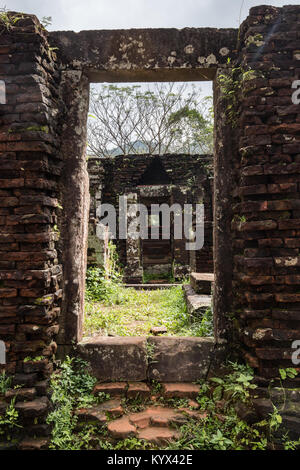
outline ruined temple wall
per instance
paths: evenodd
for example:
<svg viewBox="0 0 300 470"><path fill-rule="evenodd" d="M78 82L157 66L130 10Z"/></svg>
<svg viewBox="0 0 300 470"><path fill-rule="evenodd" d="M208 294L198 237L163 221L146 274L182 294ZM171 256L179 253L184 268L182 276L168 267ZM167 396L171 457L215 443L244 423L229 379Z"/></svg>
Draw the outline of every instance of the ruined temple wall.
<svg viewBox="0 0 300 470"><path fill-rule="evenodd" d="M106 177L106 173L104 167L99 159L91 158L88 162L89 191L90 195L89 219L88 230L88 239L87 262L89 266L104 266L104 252L105 250L103 241L97 232L98 221L97 208L102 204L104 183Z"/></svg>
<svg viewBox="0 0 300 470"><path fill-rule="evenodd" d="M188 202L203 202L205 209L205 240L203 249L189 253L185 251L185 241L177 240L177 261L188 266L191 257L191 267L192 271L212 272L213 268L212 247L212 183L213 179L212 172L212 157L208 155L165 154L158 156L175 189L187 186L191 188L192 200ZM97 242L96 228L97 220L97 208L101 202L111 204L118 209L119 196L136 188L145 171L157 156L144 154L140 155L118 156L113 158L99 159L90 158L88 162L88 168L90 180L91 203L90 210L89 235L88 264L97 264L103 257L103 244ZM116 240L118 249L119 259L122 265L126 266L126 240ZM176 202L182 204L186 202L179 193L172 203Z"/></svg>
<svg viewBox="0 0 300 470"><path fill-rule="evenodd" d="M234 272L233 277L233 312L238 323L239 337L247 358L261 376L270 377L278 376L278 367L291 367L292 341L300 338L300 278L299 274L300 198L300 106L292 103L292 82L299 78L300 20L300 6L287 6L282 8L266 7L251 8L249 17L242 25L238 67L241 67L237 129L238 147L233 163L236 185L232 194L234 200L232 224Z"/></svg>
<svg viewBox="0 0 300 470"><path fill-rule="evenodd" d="M202 248L198 250L191 251L190 262L191 272L207 273L214 273L213 252L213 203L214 197L213 193L214 189L214 185L213 170L211 169L209 173L208 177L204 183L204 195L203 199L204 209L204 244Z"/></svg>
<svg viewBox="0 0 300 470"><path fill-rule="evenodd" d="M45 381L52 370L52 357L56 350L56 339L62 294L61 283L62 270L57 249L59 234L58 224L59 202L59 181L62 171L62 164L59 154L59 119L60 115L59 92L60 76L56 68L55 55L49 47L46 34L35 17L27 16L7 29L1 24L0 47L0 79L6 82L6 105L1 105L0 114L0 314L0 336L6 345L6 365L1 367L14 375L14 385L21 384L28 390L26 403L17 401L16 406L28 434L47 433L47 428L42 422L48 407Z"/></svg>
<svg viewBox="0 0 300 470"><path fill-rule="evenodd" d="M46 34L34 16L27 16L0 34L0 79L6 83L7 104L0 106L0 335L7 348L7 371L14 375L14 383L30 388L25 402L15 404L26 424L26 433L37 435L49 432L41 421L48 408L45 380L52 369L53 354L56 350L59 323L63 332L59 343L68 344L80 338L84 290L85 232L88 201L84 150L86 139L85 125L88 102L88 80L77 60L75 72L67 62L58 67L54 52L49 47ZM215 247L216 297L219 308L216 314L216 329L221 332L221 339L233 330L237 333L236 344L267 385L269 379L278 375L278 367L291 367L292 340L300 340L299 219L300 166L299 128L300 122L299 105L291 104L292 82L299 77L299 6L291 6L283 8L255 7L241 27L239 60L234 66L261 72L256 77L238 71L236 123L234 128L227 122L228 102L224 97L216 100L217 121L214 194L218 203L215 208ZM179 184L185 174L182 157L177 166L183 172L174 183ZM130 174L135 175L140 156L136 158ZM141 175L147 166L144 161L139 170ZM221 93L215 80L216 98ZM29 358L39 357L37 361L23 360ZM123 176L121 167L118 173L120 180Z"/></svg>

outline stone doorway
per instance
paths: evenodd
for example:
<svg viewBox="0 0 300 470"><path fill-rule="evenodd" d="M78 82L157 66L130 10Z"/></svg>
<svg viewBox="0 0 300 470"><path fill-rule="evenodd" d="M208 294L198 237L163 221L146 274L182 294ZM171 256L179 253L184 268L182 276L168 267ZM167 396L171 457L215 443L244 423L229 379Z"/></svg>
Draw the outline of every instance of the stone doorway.
<svg viewBox="0 0 300 470"><path fill-rule="evenodd" d="M17 383L32 386L45 379L51 370L53 357L58 347L63 354L82 339L82 328L88 218L88 194L85 149L90 82L213 80L215 105L214 203L214 268L215 272L214 311L215 334L212 348L237 346L240 355L255 369L259 385L266 387L279 378L278 369L292 367L293 341L299 341L300 282L299 275L299 141L298 137L299 105L290 102L299 68L299 50L295 40L299 26L299 6L292 5L281 8L262 6L253 7L239 30L203 28L116 31L46 32L34 15L25 15L8 31L1 35L1 79L5 84L8 100L1 110L1 245L1 339L6 345L6 371L16 375ZM228 110L228 95L219 84L224 75L237 92L233 115ZM41 413L46 409L46 390L39 388L42 397L36 400ZM151 357L151 341L143 341L141 358ZM24 360L28 355L36 357L43 355L44 360L28 364ZM93 344L93 351L105 353L101 345ZM292 383L293 388L300 384L297 378ZM134 354L130 345L122 347ZM115 355L115 363L122 356Z"/></svg>
<svg viewBox="0 0 300 470"><path fill-rule="evenodd" d="M202 262L204 264L208 262L211 265L205 270L210 272L213 270L212 265L212 205L210 202L209 206L210 216L210 222L211 226L207 229L206 237L209 232L208 238L210 239L210 246L209 248L210 256L207 251L201 261L201 255L200 260L198 255L194 253L191 255L191 259L187 261L184 255L182 261L180 260L180 256L182 256L183 251L180 246L179 242L176 247L174 242L168 242L165 247L167 255L163 263L154 263L162 266L163 264L170 265L174 260L174 252L176 252L179 259L179 266L178 275L182 274L182 273L186 274L187 270L186 271L185 264L192 265L197 273L197 265ZM149 257L149 250L147 251L147 242L144 246L140 247L142 255L139 259L137 264L138 274L136 278L135 273L130 279L130 274L127 278L131 281L136 282L141 280L142 270L140 267L140 263L150 266L150 270L151 269L154 259L150 260ZM176 189L174 193L174 188L172 188L172 191L168 190L168 184L169 182L167 178L163 185L162 185L167 194L167 198L172 200L176 200L176 198L182 198L179 193L186 194L186 188L182 187L182 190ZM81 305L77 314L76 315L77 318L75 324L79 330L77 328L76 338L77 336L77 341L81 339L82 335L82 315L79 311L83 312L83 294L81 293ZM142 199L146 200L145 199L149 198L149 194L147 194L147 190L149 185L145 184L138 184L139 183L143 183L143 177L147 181L147 174L143 174L141 180L137 182L138 191ZM218 325L217 327L219 321L221 321L221 317L224 316L221 312L219 320L217 320L218 315L218 303L216 299L215 304L214 316L215 332L222 332ZM170 77L175 78L177 74L170 73L170 71L166 71L166 79ZM63 339L64 331L64 326L61 331L61 338L62 344L65 340ZM226 298L226 290L223 289L222 294L222 299ZM139 75L138 73L131 78L135 81L138 79ZM211 77L210 73L204 77L207 81ZM182 80L182 74L178 72L178 80ZM86 222L82 221L85 224L82 227L86 234ZM199 74L198 78L200 82L204 75ZM224 185L223 192L227 189L228 185ZM69 308L66 312L67 317L70 313ZM67 320L66 324L70 325L70 320ZM122 81L122 75L117 78ZM81 270L86 268L81 264ZM226 334L226 330L221 330L224 332L221 334ZM155 157L156 161L160 159ZM85 260L82 260L84 264L85 266ZM84 125L84 121L82 121L82 125ZM85 221L86 219L86 211L85 213ZM107 78L111 77L108 74ZM161 246L158 250L161 251ZM221 253L224 254L224 249ZM70 329L68 334L71 334ZM222 229L220 232L224 233ZM133 264L137 263L135 260ZM211 278L209 282L211 285ZM86 87L86 84L83 85ZM125 189L128 191L128 188ZM196 77L196 75L192 77ZM103 78L102 76L101 82Z"/></svg>
<svg viewBox="0 0 300 470"><path fill-rule="evenodd" d="M91 201L88 258L88 263L95 266L103 249L97 238L97 220L101 203L117 202L119 196L126 195L132 204L141 203L148 208L153 204L165 204L171 205L190 203L196 204L203 203L205 208L205 229L204 254L186 250L186 239L173 239L174 229L172 225L169 239L162 239L163 222L161 212L157 217L148 219L148 232L154 224L158 229L160 237L156 240L115 240L116 245L124 265L125 282L129 285L140 284L143 288L143 275L148 274L173 275L177 281L200 267L206 276L202 283L194 276L194 285L184 289L189 315L193 317L202 315L211 305L211 291L213 272L208 280L208 272L213 271L212 245L213 217L213 160L211 155L186 155L182 154L150 155L138 155L120 156L104 159L89 158L88 162L91 190ZM91 360L100 380L144 380L156 374L158 379L167 380L175 380L171 372L174 367L171 357L175 355L178 367L181 371L177 380L189 381L205 375L208 369L214 349L214 338L182 337L169 338L161 337L154 343L148 338L139 338L107 337L100 335L84 339L78 346L81 355ZM159 364L152 374L149 350L154 351ZM189 180L194 181L189 187Z"/></svg>

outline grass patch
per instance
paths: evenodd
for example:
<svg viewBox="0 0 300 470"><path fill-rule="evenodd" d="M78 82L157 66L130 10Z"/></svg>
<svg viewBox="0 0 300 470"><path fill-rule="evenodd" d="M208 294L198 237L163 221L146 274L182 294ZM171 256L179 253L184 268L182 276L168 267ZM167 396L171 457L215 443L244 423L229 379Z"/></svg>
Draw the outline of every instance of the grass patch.
<svg viewBox="0 0 300 470"><path fill-rule="evenodd" d="M112 295L101 302L87 301L85 307L85 320L84 327L85 335L89 335L96 332L101 335L130 336L136 336L151 335L150 331L151 327L158 326L165 326L167 329L167 335L186 336L207 336L211 331L211 326L207 329L207 323L212 323L211 315L209 314L197 323L190 324L190 319L187 310L183 292L180 285L169 289L147 290L136 290L133 288L127 288L118 285L114 287Z"/></svg>
<svg viewBox="0 0 300 470"><path fill-rule="evenodd" d="M114 259L114 252L112 249L111 262L108 269L94 267L87 269L84 331L85 337L95 333L105 336L149 336L151 328L160 326L167 327L167 336L212 336L213 324L211 309L207 310L203 317L192 321L187 311L182 285L175 286L168 289L144 290L137 290L133 288L125 288L122 282L122 275Z"/></svg>

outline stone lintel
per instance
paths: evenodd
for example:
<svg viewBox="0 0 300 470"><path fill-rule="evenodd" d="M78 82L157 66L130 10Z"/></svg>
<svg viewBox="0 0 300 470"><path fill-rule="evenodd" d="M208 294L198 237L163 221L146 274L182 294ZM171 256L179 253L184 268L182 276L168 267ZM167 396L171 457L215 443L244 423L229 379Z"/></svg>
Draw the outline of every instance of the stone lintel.
<svg viewBox="0 0 300 470"><path fill-rule="evenodd" d="M228 58L235 59L238 29L194 28L173 29L169 28L161 29L100 30L75 32L71 31L58 31L49 33L49 40L52 46L59 48L55 51L63 66L83 70L88 76L91 82L112 82L183 81L204 81L213 79L218 66L227 63Z"/></svg>

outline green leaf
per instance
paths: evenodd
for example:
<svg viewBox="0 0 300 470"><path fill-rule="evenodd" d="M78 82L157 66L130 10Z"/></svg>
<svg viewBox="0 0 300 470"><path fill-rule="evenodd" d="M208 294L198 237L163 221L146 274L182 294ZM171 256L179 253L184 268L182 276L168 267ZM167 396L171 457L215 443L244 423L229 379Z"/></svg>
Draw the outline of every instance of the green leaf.
<svg viewBox="0 0 300 470"><path fill-rule="evenodd" d="M214 389L213 396L214 401L218 401L221 400L222 397L223 387L220 385L218 386Z"/></svg>
<svg viewBox="0 0 300 470"><path fill-rule="evenodd" d="M282 380L285 380L287 376L286 370L284 369L279 369L279 372Z"/></svg>

